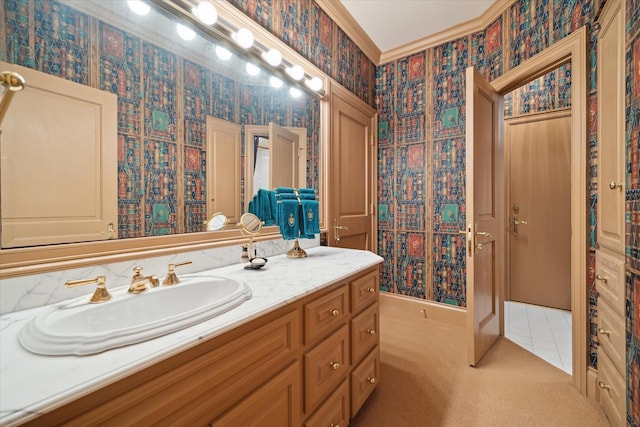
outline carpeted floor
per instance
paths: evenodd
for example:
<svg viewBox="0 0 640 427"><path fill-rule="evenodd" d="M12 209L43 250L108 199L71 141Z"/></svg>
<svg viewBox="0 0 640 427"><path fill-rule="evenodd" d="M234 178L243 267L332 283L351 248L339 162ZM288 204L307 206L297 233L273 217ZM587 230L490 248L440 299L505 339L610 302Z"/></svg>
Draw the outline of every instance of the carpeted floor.
<svg viewBox="0 0 640 427"><path fill-rule="evenodd" d="M573 426L580 427L609 425L598 405L579 394L573 386L571 376L502 337L475 369L466 364L465 328L415 316L382 301L380 317L381 369L379 385L350 425L354 427L503 426Z"/></svg>

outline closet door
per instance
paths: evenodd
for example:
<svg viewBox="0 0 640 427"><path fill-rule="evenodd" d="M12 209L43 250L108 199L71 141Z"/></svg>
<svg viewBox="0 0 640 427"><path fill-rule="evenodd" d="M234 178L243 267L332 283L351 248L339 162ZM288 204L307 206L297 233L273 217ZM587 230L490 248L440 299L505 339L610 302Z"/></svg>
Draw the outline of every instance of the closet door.
<svg viewBox="0 0 640 427"><path fill-rule="evenodd" d="M598 144L599 148L598 161L598 170L597 241L599 246L607 248L617 253L624 254L625 246L625 235L624 212L625 186L624 101L624 86L625 82L624 69L624 10L621 0L609 0L602 15L601 27L598 37Z"/></svg>

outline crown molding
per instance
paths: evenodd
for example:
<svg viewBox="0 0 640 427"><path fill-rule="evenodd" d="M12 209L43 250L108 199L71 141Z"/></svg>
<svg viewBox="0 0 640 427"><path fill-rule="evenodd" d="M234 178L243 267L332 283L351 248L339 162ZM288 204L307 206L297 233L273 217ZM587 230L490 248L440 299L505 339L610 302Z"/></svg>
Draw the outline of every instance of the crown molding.
<svg viewBox="0 0 640 427"><path fill-rule="evenodd" d="M347 10L340 1L334 0L315 0L316 3L346 34L363 52L376 66L380 63L381 51L364 31Z"/></svg>
<svg viewBox="0 0 640 427"><path fill-rule="evenodd" d="M495 0L493 4L480 16L449 28L395 48L382 52L378 65L409 56L413 54L458 38L470 35L475 32L482 31L492 22L504 12L513 2L510 0Z"/></svg>

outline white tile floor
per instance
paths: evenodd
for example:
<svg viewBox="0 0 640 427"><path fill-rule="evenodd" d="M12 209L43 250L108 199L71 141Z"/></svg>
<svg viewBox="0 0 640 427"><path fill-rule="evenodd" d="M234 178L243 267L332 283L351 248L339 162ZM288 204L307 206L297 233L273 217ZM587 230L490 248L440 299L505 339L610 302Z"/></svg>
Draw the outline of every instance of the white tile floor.
<svg viewBox="0 0 640 427"><path fill-rule="evenodd" d="M505 301L505 337L555 366L571 375L572 371L572 357L571 312L563 310L533 305L512 301Z"/></svg>

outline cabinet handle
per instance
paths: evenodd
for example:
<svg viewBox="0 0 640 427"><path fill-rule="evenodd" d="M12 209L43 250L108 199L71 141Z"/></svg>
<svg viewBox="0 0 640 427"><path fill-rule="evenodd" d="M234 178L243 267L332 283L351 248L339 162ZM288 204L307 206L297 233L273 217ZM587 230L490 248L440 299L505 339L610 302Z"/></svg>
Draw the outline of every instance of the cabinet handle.
<svg viewBox="0 0 640 427"><path fill-rule="evenodd" d="M603 283L608 283L608 277L599 275L596 275L596 279L605 282Z"/></svg>
<svg viewBox="0 0 640 427"><path fill-rule="evenodd" d="M368 377L367 380L367 382L371 384L375 384L376 382L376 378L374 377Z"/></svg>
<svg viewBox="0 0 640 427"><path fill-rule="evenodd" d="M611 333L611 331L610 330L606 330L602 328L598 328L597 331L599 335L605 335L609 336Z"/></svg>
<svg viewBox="0 0 640 427"><path fill-rule="evenodd" d="M339 315L340 313L341 312L337 309L331 309L330 312L331 315L335 317Z"/></svg>
<svg viewBox="0 0 640 427"><path fill-rule="evenodd" d="M376 331L373 329L368 329L368 334L372 336L376 334Z"/></svg>
<svg viewBox="0 0 640 427"><path fill-rule="evenodd" d="M331 427L340 427L340 424L335 424L331 423L330 426Z"/></svg>
<svg viewBox="0 0 640 427"><path fill-rule="evenodd" d="M371 293L375 293L375 289L370 287L369 289L368 287L368 292Z"/></svg>
<svg viewBox="0 0 640 427"><path fill-rule="evenodd" d="M601 381L598 381L598 386L602 389L608 390L612 387L610 385L606 384Z"/></svg>
<svg viewBox="0 0 640 427"><path fill-rule="evenodd" d="M340 363L336 362L330 362L330 365L333 370L338 370L340 367L341 366Z"/></svg>

